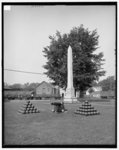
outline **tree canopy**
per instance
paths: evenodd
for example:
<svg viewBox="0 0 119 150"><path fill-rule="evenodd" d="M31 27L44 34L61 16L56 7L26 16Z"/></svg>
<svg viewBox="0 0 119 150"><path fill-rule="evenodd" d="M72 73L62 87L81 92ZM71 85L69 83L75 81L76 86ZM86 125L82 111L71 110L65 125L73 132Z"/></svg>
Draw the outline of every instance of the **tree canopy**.
<svg viewBox="0 0 119 150"><path fill-rule="evenodd" d="M99 82L98 85L101 86L103 91L107 91L112 90L110 91L115 91L115 81L114 76L110 76L105 79Z"/></svg>
<svg viewBox="0 0 119 150"><path fill-rule="evenodd" d="M17 83L10 85L9 85L6 83L4 83L4 88L7 88L19 90L27 90L31 91L35 89L40 83L27 83L23 84Z"/></svg>
<svg viewBox="0 0 119 150"><path fill-rule="evenodd" d="M67 50L70 44L71 48L72 46L73 58L73 78L74 88L77 90L84 91L92 85L92 82L98 80L100 76L104 76L105 72L101 67L103 61L104 61L102 52L97 54L93 53L97 50L98 46L98 42L99 36L97 33L97 30L89 31L90 30L84 28L82 24L80 27L75 27L68 33L62 34L58 31L57 31L55 36L49 36L50 40L50 45L43 48L44 55L47 59L48 60L44 67L47 71L44 73L51 79L52 79L54 84L60 86L60 87L65 89L67 86Z"/></svg>

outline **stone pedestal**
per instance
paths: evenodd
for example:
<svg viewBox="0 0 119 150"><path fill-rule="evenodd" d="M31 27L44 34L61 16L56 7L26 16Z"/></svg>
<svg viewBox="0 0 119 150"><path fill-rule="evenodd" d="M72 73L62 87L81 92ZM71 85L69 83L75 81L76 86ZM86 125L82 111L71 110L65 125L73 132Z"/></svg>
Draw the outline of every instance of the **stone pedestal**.
<svg viewBox="0 0 119 150"><path fill-rule="evenodd" d="M67 88L66 91L65 95L64 102L71 103L75 102L76 100L77 102L77 98L75 96L75 92L74 88Z"/></svg>

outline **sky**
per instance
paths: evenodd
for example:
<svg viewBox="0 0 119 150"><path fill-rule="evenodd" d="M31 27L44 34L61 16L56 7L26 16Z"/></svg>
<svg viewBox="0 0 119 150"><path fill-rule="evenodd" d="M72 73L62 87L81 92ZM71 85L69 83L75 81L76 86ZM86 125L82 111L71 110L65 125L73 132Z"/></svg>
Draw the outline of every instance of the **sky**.
<svg viewBox="0 0 119 150"><path fill-rule="evenodd" d="M84 28L88 28L90 32L96 29L99 36L99 48L95 53L103 52L105 61L102 67L106 71L106 75L100 78L100 80L104 79L109 76L115 75L115 16L115 6L106 6L102 5L93 6L89 5L81 6L77 5L77 6L47 6L20 6L12 6L4 10L4 69L20 70L22 71L42 73L46 71L42 66L46 64L47 60L43 55L43 48L50 45L49 35L55 35L57 30L61 32L61 34L65 33L69 33L72 28L80 26L82 23L84 26ZM10 84L19 83L23 84L28 82L30 83L35 82L39 82L45 81L50 82L50 79L46 75L36 74L32 74L16 72L8 71L4 70L4 82Z"/></svg>

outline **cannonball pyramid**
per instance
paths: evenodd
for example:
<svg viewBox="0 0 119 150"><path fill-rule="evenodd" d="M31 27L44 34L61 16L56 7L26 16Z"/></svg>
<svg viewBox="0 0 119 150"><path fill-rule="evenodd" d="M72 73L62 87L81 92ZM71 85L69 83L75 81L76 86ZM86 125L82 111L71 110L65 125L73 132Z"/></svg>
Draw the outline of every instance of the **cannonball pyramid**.
<svg viewBox="0 0 119 150"><path fill-rule="evenodd" d="M95 107L90 106L92 105L88 103L90 102L86 101L82 104L83 105L78 108L80 109L78 109L73 113L87 116L94 115L99 115L100 113L98 111L93 108Z"/></svg>
<svg viewBox="0 0 119 150"><path fill-rule="evenodd" d="M40 113L39 109L38 111L36 107L35 109L35 105L34 107L33 105L29 100L26 104L25 103L23 107L22 105L22 109L19 110L19 113L25 114L34 113Z"/></svg>

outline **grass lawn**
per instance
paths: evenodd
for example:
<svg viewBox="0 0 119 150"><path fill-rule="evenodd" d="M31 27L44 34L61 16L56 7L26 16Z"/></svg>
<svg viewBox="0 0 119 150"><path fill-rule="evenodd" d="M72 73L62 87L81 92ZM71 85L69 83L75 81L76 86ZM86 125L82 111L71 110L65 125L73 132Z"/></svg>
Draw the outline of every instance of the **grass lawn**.
<svg viewBox="0 0 119 150"><path fill-rule="evenodd" d="M48 144L55 145L70 145L68 144L75 145L84 145L88 144L99 145L110 145L115 144L115 107L114 102L93 102L91 103L94 107L96 109L100 112L100 115L89 116L85 116L74 114L74 111L82 104L65 104L65 105L68 110L68 112L58 114L56 113L52 113L51 109L52 111L53 106L51 106L49 101L34 101L36 100L31 101L40 111L41 109L41 113L27 114L22 114L18 113L18 110L27 102L24 100L20 101L16 100L16 101L5 102L4 105L5 110L4 115L4 144L7 145L50 145Z"/></svg>

